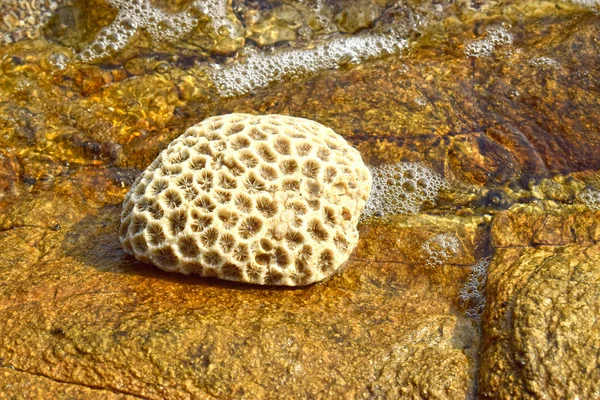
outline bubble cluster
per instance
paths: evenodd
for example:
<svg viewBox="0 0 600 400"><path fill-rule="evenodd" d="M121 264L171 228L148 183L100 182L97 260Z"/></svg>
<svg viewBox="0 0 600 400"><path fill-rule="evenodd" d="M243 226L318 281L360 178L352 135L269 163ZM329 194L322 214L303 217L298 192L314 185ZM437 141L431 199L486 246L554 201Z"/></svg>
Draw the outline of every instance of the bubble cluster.
<svg viewBox="0 0 600 400"><path fill-rule="evenodd" d="M431 238L424 242L421 249L422 249L426 257L426 265L432 268L442 266L445 261L457 254L459 247L459 241L455 236L447 233L442 233Z"/></svg>
<svg viewBox="0 0 600 400"><path fill-rule="evenodd" d="M63 71L67 68L69 61L69 57L62 53L53 53L48 56L46 60L52 68L58 71Z"/></svg>
<svg viewBox="0 0 600 400"><path fill-rule="evenodd" d="M486 29L486 37L469 42L465 47L465 54L471 57L486 57L492 54L496 47L512 44L513 40L513 36L502 26L493 26Z"/></svg>
<svg viewBox="0 0 600 400"><path fill-rule="evenodd" d="M209 76L217 88L221 97L228 97L240 95L265 87L274 82L286 78L293 78L317 72L321 70L335 68L344 63L357 63L364 60L394 53L406 47L408 41L375 34L358 36L338 38L326 43L320 44L311 49L298 49L281 51L274 54L255 53L247 57L244 61L233 64L222 69L212 69L208 71Z"/></svg>
<svg viewBox="0 0 600 400"><path fill-rule="evenodd" d="M530 60L529 63L532 66L545 68L543 67L554 68L559 68L560 64L555 60L551 58L547 57L535 57Z"/></svg>
<svg viewBox="0 0 600 400"><path fill-rule="evenodd" d="M152 40L157 43L163 41L172 42L188 34L196 25L199 17L206 16L210 18L212 26L217 32L227 30L232 37L238 34L234 24L226 17L227 11L227 1L219 0L194 1L182 12L175 14L169 14L153 6L150 0L106 0L110 5L118 9L118 14L110 25L101 29L93 41L77 57L82 61L93 61L116 53L127 45L133 36L141 30L147 32Z"/></svg>
<svg viewBox="0 0 600 400"><path fill-rule="evenodd" d="M487 273L491 260L491 255L478 261L475 265L471 267L472 271L465 285L459 292L459 297L463 305L467 310L466 315L471 318L478 320L480 320L486 304L485 292L485 288L487 280Z"/></svg>
<svg viewBox="0 0 600 400"><path fill-rule="evenodd" d="M600 211L600 191L596 190L589 187L582 190L579 194L578 198L592 210L596 211Z"/></svg>
<svg viewBox="0 0 600 400"><path fill-rule="evenodd" d="M447 185L440 175L417 163L399 163L391 165L371 166L370 168L373 180L372 192L364 212L364 217L375 216L381 216L389 214L417 214L425 202L435 203L439 190Z"/></svg>
<svg viewBox="0 0 600 400"><path fill-rule="evenodd" d="M152 263L165 270L251 283L294 286L308 284L329 277L348 257L358 241L357 223L370 191L371 177L358 152L332 130L310 120L278 115L230 114L205 120L172 142L136 181L125 198L121 217L120 240L126 252L145 262Z"/></svg>
<svg viewBox="0 0 600 400"><path fill-rule="evenodd" d="M600 0L568 0L568 2L582 6L587 7L593 8L596 7L600 7Z"/></svg>

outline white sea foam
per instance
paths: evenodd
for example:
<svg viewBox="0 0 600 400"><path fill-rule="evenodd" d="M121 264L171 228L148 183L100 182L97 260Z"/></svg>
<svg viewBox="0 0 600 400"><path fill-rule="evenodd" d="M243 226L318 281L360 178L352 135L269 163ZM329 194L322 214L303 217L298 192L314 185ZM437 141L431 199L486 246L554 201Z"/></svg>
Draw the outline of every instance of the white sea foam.
<svg viewBox="0 0 600 400"><path fill-rule="evenodd" d="M336 68L345 62L358 62L388 54L395 53L407 47L407 40L390 37L382 35L369 34L335 39L327 43L319 44L311 49L300 49L286 50L271 54L258 53L252 54L242 61L234 63L221 69L214 68L208 71L209 76L217 88L221 96L226 97L241 95L266 86L283 78L292 78L314 73L321 70Z"/></svg>
<svg viewBox="0 0 600 400"><path fill-rule="evenodd" d="M194 1L182 12L175 14L167 13L153 6L149 0L107 0L110 5L118 9L118 14L110 25L102 28L96 37L78 57L83 61L90 61L103 58L116 53L127 45L133 35L140 30L146 31L154 42L159 42L163 41L172 42L188 34L197 25L198 17L203 15L210 18L213 29L221 32L225 28L231 37L240 34L230 20L226 18L227 10L227 1L217 0Z"/></svg>
<svg viewBox="0 0 600 400"><path fill-rule="evenodd" d="M581 202L587 205L591 210L596 211L600 211L600 191L596 190L592 188L588 187L581 191L578 196Z"/></svg>
<svg viewBox="0 0 600 400"><path fill-rule="evenodd" d="M485 288L487 281L488 268L491 262L491 255L478 261L475 265L471 267L471 273L466 284L459 292L459 297L466 309L467 307L466 315L479 321L486 305Z"/></svg>
<svg viewBox="0 0 600 400"><path fill-rule="evenodd" d="M547 57L535 57L537 58L532 58L528 63L532 66L544 68L559 68L560 64L555 60L551 58Z"/></svg>
<svg viewBox="0 0 600 400"><path fill-rule="evenodd" d="M460 244L457 237L448 233L442 233L431 238L424 242L421 248L426 257L426 265L432 268L435 268L442 265L449 259L457 254Z"/></svg>
<svg viewBox="0 0 600 400"><path fill-rule="evenodd" d="M492 54L497 47L512 44L513 40L513 36L502 26L493 26L486 29L487 36L474 40L466 44L465 49L465 54L472 57L486 57Z"/></svg>
<svg viewBox="0 0 600 400"><path fill-rule="evenodd" d="M595 7L600 7L600 0L569 0L571 3L586 7L594 8Z"/></svg>
<svg viewBox="0 0 600 400"><path fill-rule="evenodd" d="M363 215L364 217L375 216L381 216L391 214L417 214L425 202L435 203L439 190L447 185L440 175L417 163L399 163L391 165L383 165L370 167L373 180L372 190Z"/></svg>

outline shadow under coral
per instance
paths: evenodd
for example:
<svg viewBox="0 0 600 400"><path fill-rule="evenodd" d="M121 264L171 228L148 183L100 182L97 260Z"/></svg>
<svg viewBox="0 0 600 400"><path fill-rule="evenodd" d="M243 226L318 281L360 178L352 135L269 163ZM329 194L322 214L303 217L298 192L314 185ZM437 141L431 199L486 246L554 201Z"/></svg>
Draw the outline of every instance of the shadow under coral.
<svg viewBox="0 0 600 400"><path fill-rule="evenodd" d="M238 282L223 280L211 277L203 277L194 274L186 275L178 273L171 273L164 271L153 265L144 263L125 253L119 241L118 232L120 222L121 204L105 206L97 210L97 213L86 217L71 227L66 233L62 244L62 248L65 254L74 258L86 265L92 267L98 271L140 276L145 278L162 280L185 285L196 285L239 290L255 290L261 288L271 290L300 290L304 287L288 287L267 285L261 286Z"/></svg>

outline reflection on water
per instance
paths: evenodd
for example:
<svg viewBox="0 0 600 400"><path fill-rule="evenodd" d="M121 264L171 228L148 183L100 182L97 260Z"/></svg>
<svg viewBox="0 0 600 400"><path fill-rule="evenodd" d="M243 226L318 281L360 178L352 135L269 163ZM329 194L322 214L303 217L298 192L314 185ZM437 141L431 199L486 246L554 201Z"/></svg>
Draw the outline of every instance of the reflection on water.
<svg viewBox="0 0 600 400"><path fill-rule="evenodd" d="M232 6L223 0L168 1L148 0L113 0L86 2L75 0L33 0L25 5L15 0L9 0L0 5L0 43L8 44L42 36L66 45L63 51L74 53L54 63L63 69L67 59L88 63L119 63L137 56L154 57L172 53L172 57L202 64L221 95L228 97L247 93L273 82L291 79L346 64L356 64L368 59L397 52L408 47L407 39L420 35L427 25L460 18L477 18L502 13L503 7L516 7L509 2L468 1L455 4L450 1L399 1L391 2L373 1L291 0L275 4L263 1L253 2L235 2ZM474 39L465 46L465 54L474 57L488 57L496 47L510 45L513 39L506 23L488 27L480 38ZM595 10L599 4L598 0L556 0L556 5L575 4ZM553 2L540 2L531 0L518 7L547 7ZM232 63L224 69L220 66Z"/></svg>
<svg viewBox="0 0 600 400"><path fill-rule="evenodd" d="M317 115L346 128L341 134L355 138L355 143L376 138L392 143L406 140L403 135L473 131L486 126L473 119L490 117L490 126L503 123L491 113L484 116L465 115L454 119L443 115L451 108L470 111L470 104L460 104L450 97L443 107L438 92L418 89L425 84L435 87L437 80L447 79L434 70L416 79L407 79L409 61L416 61L415 54L444 40L464 41L446 46L451 53L456 48L461 57L486 64L498 56L514 58L513 63L527 62L532 74L556 74L562 67L560 53L550 55L519 48L519 35L526 33L513 22L524 12L554 14L573 3L529 1L510 6L505 2L333 1L235 2L230 8L223 1L95 1L93 7L81 1L33 1L26 8L18 1L6 1L0 7L3 15L0 25L4 46L0 46L2 73L0 77L0 122L4 128L4 148L15 148L18 154L28 153L25 174L29 180L47 177L49 171L61 171L55 164L114 164L144 167L161 147L210 109L219 110L219 103L253 108L252 97L264 87L307 79L327 69L349 70L380 57L389 67L378 67L378 74L395 73L394 78L369 89L376 104L358 82L331 81L332 88L347 87L350 91L334 101L343 102L344 113L329 120L326 110L307 110L298 96L295 113L311 118ZM531 137L519 137L504 143L503 132L492 129L484 138L451 144L460 154L475 143L490 156L463 161L494 172L474 173L461 177L478 182L507 182L522 174L521 180L538 179L547 173L544 161L537 159ZM401 204L384 196L375 197L376 206L367 209L369 215L414 212L420 208L420 201ZM513 143L531 155L528 168L519 171L518 160L494 155L495 148ZM409 146L402 146L403 156L391 156L390 149L375 157L389 165L420 159ZM528 101L526 92L510 87L510 101L502 113L516 112L519 101ZM429 147L444 146L432 135L420 143ZM473 31L460 34L460 20L474 25ZM249 94L246 101L223 103L224 99ZM408 89L394 100L394 89ZM456 165L464 160L452 160L452 151L447 162ZM585 5L595 11L596 3L587 1ZM161 143L147 142L144 138L157 138ZM583 82L588 82L583 69L579 73ZM31 167L33 159L45 166ZM512 116L524 121L532 116ZM40 40L23 40L42 35ZM139 150L152 147L150 154ZM557 172L570 172L570 166ZM426 195L431 203L436 196ZM393 192L408 198L412 195ZM352 114L353 122L344 118ZM574 16L582 11L573 9Z"/></svg>
<svg viewBox="0 0 600 400"><path fill-rule="evenodd" d="M397 59L412 60L415 47L421 50L460 32L459 21L474 22L474 31L463 34L464 42L447 47L460 49L461 56L486 62L500 52L522 51L513 43L518 26L513 26L517 16L530 10L562 10L573 2L557 1L541 2L532 0L509 6L510 2L332 1L236 2L230 7L221 1L96 1L92 2L32 0L25 8L20 1L5 1L1 6L0 32L5 45L0 47L3 71L0 81L1 120L7 128L8 142L36 143L36 151L79 162L124 162L120 146L173 129L167 134L171 138L189 124L190 112L220 102L222 97L253 95L263 87L307 78L327 69L350 69L373 59L384 58L396 71L403 67ZM395 126L383 125L390 112L407 127L409 119L423 126L420 115L433 113L432 132L440 122L442 109L436 101L437 94L415 91L400 100L403 112L394 110L391 103L366 110L359 120L388 133L378 132L378 136L393 139L400 134ZM531 54L522 50L533 71L558 70L561 66L559 55ZM473 128L459 118L447 118L448 128L440 127L440 132ZM388 83L400 87L412 85L398 74L397 81ZM433 70L424 82L429 83L442 78ZM369 140L369 135L359 128L353 136ZM356 108L351 96L345 100L348 111ZM583 5L595 10L598 2L580 1ZM524 94L514 89L510 97L518 101ZM477 144L483 149L496 146L486 140ZM515 160L503 175L513 174ZM536 166L530 174L536 175L545 168ZM152 157L148 156L143 163L131 162L139 168ZM497 173L498 182L506 178ZM372 88L374 92L390 88ZM41 40L24 40L30 36ZM487 17L490 23L480 23Z"/></svg>

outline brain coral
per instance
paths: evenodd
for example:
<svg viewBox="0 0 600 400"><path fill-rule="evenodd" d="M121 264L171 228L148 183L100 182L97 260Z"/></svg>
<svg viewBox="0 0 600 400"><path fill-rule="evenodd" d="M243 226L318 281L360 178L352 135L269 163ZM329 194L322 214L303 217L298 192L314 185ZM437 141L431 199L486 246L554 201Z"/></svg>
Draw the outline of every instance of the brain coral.
<svg viewBox="0 0 600 400"><path fill-rule="evenodd" d="M332 130L311 120L279 115L230 114L206 119L172 142L137 179L125 198L121 217L120 238L125 251L143 262L152 263L165 270L260 284L285 285L304 285L321 280L332 274L348 257L358 241L357 224L371 190L371 177L358 152Z"/></svg>

